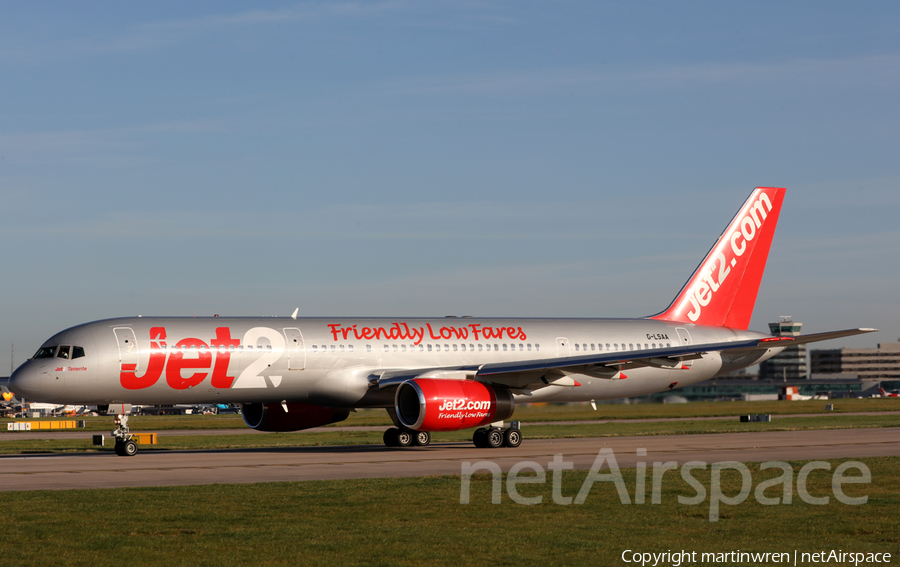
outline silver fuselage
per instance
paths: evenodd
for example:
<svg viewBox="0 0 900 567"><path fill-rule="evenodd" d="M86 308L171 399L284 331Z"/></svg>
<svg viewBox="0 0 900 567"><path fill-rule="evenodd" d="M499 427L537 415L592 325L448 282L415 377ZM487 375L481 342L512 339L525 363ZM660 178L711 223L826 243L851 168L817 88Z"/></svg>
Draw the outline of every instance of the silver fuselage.
<svg viewBox="0 0 900 567"><path fill-rule="evenodd" d="M625 353L688 344L696 345L763 338L768 336L757 332L644 319L324 318L229 318L136 317L104 320L76 326L52 336L41 348L42 357L27 360L11 376L10 389L29 400L68 404L173 404L279 402L303 402L342 408L391 407L394 391L377 387L377 376L388 370L470 367L497 362L537 360L605 352ZM631 397L689 385L758 363L778 353L781 347L734 354L709 351L677 368L640 367L627 372L627 379L568 373L578 386L554 385L515 394L517 403L586 401Z"/></svg>

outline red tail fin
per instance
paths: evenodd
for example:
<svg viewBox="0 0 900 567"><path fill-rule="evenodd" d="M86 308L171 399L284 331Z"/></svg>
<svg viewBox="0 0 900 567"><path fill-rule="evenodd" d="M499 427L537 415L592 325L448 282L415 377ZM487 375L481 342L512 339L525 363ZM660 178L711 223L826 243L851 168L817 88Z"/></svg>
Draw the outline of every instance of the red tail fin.
<svg viewBox="0 0 900 567"><path fill-rule="evenodd" d="M781 208L785 188L756 188L667 310L651 318L688 323L743 329L748 329L750 320Z"/></svg>

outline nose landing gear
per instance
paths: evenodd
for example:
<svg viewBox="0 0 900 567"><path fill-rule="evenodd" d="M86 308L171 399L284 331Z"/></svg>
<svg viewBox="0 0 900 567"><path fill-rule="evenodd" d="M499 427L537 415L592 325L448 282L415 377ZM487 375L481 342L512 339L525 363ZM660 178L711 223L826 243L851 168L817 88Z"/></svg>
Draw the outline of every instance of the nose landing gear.
<svg viewBox="0 0 900 567"><path fill-rule="evenodd" d="M137 443L133 439L129 431L127 415L117 415L115 419L116 428L110 433L115 440L115 451L118 456L134 456L138 451Z"/></svg>

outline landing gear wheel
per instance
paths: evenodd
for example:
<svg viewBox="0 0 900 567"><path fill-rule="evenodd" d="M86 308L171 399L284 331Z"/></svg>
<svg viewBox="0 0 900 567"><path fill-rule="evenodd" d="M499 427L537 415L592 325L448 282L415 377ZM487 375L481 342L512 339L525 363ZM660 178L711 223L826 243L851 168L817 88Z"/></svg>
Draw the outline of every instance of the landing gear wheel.
<svg viewBox="0 0 900 567"><path fill-rule="evenodd" d="M116 455L121 456L125 456L124 452L123 451L123 447L124 443L120 440L116 440L114 448Z"/></svg>
<svg viewBox="0 0 900 567"><path fill-rule="evenodd" d="M431 440L429 432L424 431L420 431L415 433L414 438L414 444L417 446L428 446Z"/></svg>
<svg viewBox="0 0 900 567"><path fill-rule="evenodd" d="M487 429L479 428L474 432L473 437L473 441L474 445L478 448L486 448L487 446L486 437L487 433Z"/></svg>
<svg viewBox="0 0 900 567"><path fill-rule="evenodd" d="M486 432L485 439L486 447L491 448L498 448L503 446L504 438L503 430L498 428L491 428Z"/></svg>
<svg viewBox="0 0 900 567"><path fill-rule="evenodd" d="M414 432L404 429L398 430L397 439L398 445L396 446L403 447L408 447L413 445L415 437Z"/></svg>
<svg viewBox="0 0 900 567"><path fill-rule="evenodd" d="M388 447L399 447L398 438L399 430L396 428L390 428L384 432L383 439L384 445Z"/></svg>
<svg viewBox="0 0 900 567"><path fill-rule="evenodd" d="M132 456L136 455L138 451L138 447L135 441L129 439L122 444L122 456Z"/></svg>
<svg viewBox="0 0 900 567"><path fill-rule="evenodd" d="M504 446L513 448L517 447L521 444L522 440L522 436L520 430L517 428L509 428L505 430L503 437L503 442Z"/></svg>

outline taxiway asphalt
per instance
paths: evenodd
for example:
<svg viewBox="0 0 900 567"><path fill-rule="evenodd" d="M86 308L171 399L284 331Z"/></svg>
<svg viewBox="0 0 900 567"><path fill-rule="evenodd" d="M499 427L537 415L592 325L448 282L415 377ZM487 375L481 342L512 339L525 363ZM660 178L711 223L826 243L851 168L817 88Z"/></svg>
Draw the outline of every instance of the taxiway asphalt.
<svg viewBox="0 0 900 567"><path fill-rule="evenodd" d="M900 456L900 428L856 429L587 438L540 440L525 440L519 448L477 449L469 443L438 443L422 448L397 449L374 445L189 451L144 451L133 457L121 457L108 453L0 456L0 491L104 488L347 479L460 474L463 462L493 461L506 471L514 464L525 460L534 461L545 467L557 454L580 470L589 469L602 448L612 448L620 467L634 467L636 462L674 461L680 465L688 461L720 462L725 461L758 462L770 460L805 460ZM638 448L646 449L646 456L635 455Z"/></svg>

